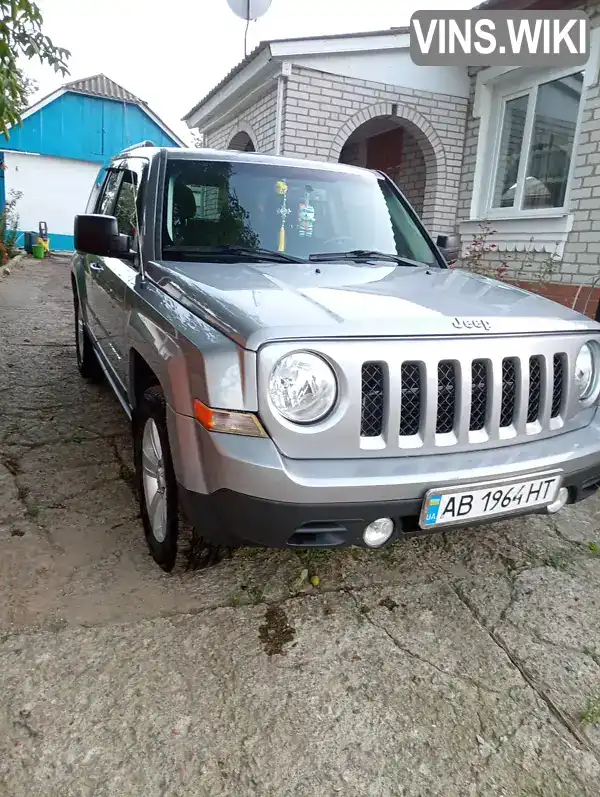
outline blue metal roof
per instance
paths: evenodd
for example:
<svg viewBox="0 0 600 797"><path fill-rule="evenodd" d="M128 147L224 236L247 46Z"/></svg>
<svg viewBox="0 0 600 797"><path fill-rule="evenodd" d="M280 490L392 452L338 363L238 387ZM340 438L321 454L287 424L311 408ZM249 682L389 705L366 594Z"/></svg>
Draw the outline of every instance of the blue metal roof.
<svg viewBox="0 0 600 797"><path fill-rule="evenodd" d="M153 113L146 103L104 75L100 74L65 84L56 92L43 98L24 113L22 125L11 127L8 138L0 139L0 150L18 151L100 163L105 163L116 153L144 139L150 139L160 146L182 146L183 142Z"/></svg>

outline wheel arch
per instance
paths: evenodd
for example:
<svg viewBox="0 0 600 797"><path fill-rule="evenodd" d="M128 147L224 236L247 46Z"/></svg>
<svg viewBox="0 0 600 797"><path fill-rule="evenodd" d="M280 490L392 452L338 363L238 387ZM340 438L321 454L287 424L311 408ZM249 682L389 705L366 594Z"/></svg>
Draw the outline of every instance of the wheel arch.
<svg viewBox="0 0 600 797"><path fill-rule="evenodd" d="M129 352L129 399L131 407L135 411L143 394L149 387L156 386L160 387L167 398L164 387L155 367L153 367L139 350L131 345Z"/></svg>

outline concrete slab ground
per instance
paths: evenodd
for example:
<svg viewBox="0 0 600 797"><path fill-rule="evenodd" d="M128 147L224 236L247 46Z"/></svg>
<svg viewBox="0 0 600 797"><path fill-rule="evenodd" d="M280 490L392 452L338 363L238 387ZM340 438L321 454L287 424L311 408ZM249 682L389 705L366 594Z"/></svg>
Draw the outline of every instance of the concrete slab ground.
<svg viewBox="0 0 600 797"><path fill-rule="evenodd" d="M75 364L68 262L22 260L0 284L0 797L219 797L386 797L393 794L414 797L598 797L600 784L600 501L594 498L553 518L534 517L496 524L488 528L402 542L385 552L292 553L245 549L209 571L170 576L159 571L147 553L131 485L132 470L128 421L107 387L91 387L80 379Z"/></svg>

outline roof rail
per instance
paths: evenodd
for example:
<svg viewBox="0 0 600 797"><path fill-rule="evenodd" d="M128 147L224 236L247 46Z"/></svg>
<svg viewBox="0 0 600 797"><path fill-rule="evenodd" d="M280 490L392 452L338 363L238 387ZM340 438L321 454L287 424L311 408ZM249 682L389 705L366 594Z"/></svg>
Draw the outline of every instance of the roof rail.
<svg viewBox="0 0 600 797"><path fill-rule="evenodd" d="M125 148L118 153L121 155L139 148L144 147L152 147L156 146L151 140L145 140Z"/></svg>

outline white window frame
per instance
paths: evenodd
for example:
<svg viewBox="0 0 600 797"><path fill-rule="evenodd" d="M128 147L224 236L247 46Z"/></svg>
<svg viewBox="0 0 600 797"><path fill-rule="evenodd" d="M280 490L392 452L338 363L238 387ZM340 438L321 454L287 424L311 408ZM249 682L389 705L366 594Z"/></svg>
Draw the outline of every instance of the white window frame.
<svg viewBox="0 0 600 797"><path fill-rule="evenodd" d="M585 104L585 86L582 82L582 93L578 109L563 205L559 207L525 208L521 209L524 191L526 174L529 164L538 91L540 86L585 71L571 68L570 69L554 70L550 72L538 73L511 86L509 91L498 90L493 93L492 102L491 136L489 142L489 150L492 154L487 175L484 179L487 190L481 195L483 215L488 219L495 219L548 217L554 215L563 215L568 210L581 123ZM496 184L505 112L507 101L524 96L528 97L527 107L517 180L514 205L510 207L494 207L492 203Z"/></svg>
<svg viewBox="0 0 600 797"><path fill-rule="evenodd" d="M547 69L535 69L524 67L491 67L477 73L473 111L473 116L480 121L469 223L485 220L519 224L518 220L533 222L561 218L560 232L567 232L569 209L575 165L577 160L582 118L585 109L587 89L596 83L600 66L600 26L590 31L590 55L586 64L580 68ZM539 85L583 71L582 98L580 102L563 208L536 208L520 210L518 206L523 190L522 172L527 168L537 93ZM527 154L519 164L518 196L513 208L491 208L495 182L505 101L531 92L528 106L524 141L528 145L521 150ZM543 229L548 229L545 222Z"/></svg>

